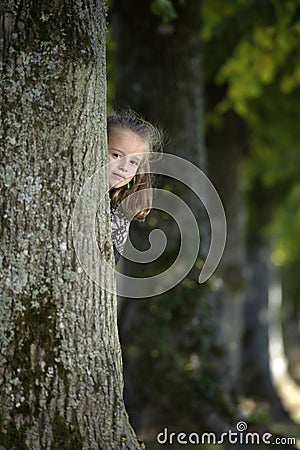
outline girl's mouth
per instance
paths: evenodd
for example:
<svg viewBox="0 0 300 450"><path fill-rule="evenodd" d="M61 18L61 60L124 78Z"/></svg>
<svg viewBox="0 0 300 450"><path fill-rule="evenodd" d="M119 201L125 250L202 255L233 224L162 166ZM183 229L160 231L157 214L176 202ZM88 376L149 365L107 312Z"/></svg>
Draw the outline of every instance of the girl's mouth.
<svg viewBox="0 0 300 450"><path fill-rule="evenodd" d="M112 174L118 178L123 179L125 179L125 177L119 174L115 173Z"/></svg>

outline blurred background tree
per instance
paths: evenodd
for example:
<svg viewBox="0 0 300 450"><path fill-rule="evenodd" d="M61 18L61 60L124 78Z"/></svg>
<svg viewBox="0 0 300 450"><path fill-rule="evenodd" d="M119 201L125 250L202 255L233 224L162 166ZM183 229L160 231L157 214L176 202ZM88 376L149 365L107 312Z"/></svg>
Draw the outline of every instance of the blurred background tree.
<svg viewBox="0 0 300 450"><path fill-rule="evenodd" d="M249 153L243 165L243 179L248 202L248 220L247 233L249 268L249 287L246 298L244 362L244 373L243 384L247 392L269 398L271 394L268 372L267 343L267 316L270 261L278 267L289 265L289 273L298 272L298 259L295 255L295 245L298 223L296 210L299 218L299 198L296 193L299 189L300 156L298 147L299 137L298 119L299 115L298 101L299 95L299 30L299 1L275 2L248 2L226 2L220 14L216 14L217 2L203 2L203 37L210 54L220 55L219 66L215 58L207 58L208 76L219 88L225 87L225 92L214 106L214 110L208 117L208 128L218 129L224 126L224 116L233 110L243 120L249 131L248 147ZM294 315L289 314L289 326L284 326L285 331L291 327L295 330L299 321L299 307L294 293L293 306ZM299 333L294 333L290 344L286 338L287 354L293 354L292 370L297 377L296 351L290 352L287 348L299 343ZM230 52L226 52L225 45L221 51L225 32L227 46L231 40ZM285 284L286 270L281 270L280 276ZM249 366L257 368L249 372ZM213 52L216 47L219 51Z"/></svg>
<svg viewBox="0 0 300 450"><path fill-rule="evenodd" d="M166 131L170 140L165 150L190 160L206 171L217 188L225 207L228 224L228 238L225 252L217 272L205 286L198 286L196 279L209 239L207 222L203 212L191 194L168 180L163 187L175 191L189 202L201 225L204 244L194 269L178 287L155 299L125 300L121 303L119 324L124 350L126 381L125 395L134 424L147 439L153 437L165 426L187 430L220 431L248 412L246 398L260 406L261 412L255 416L253 407L247 420L270 423L274 420L287 420L287 414L279 399L270 375L269 340L269 294L274 280L283 286L281 322L286 355L292 377L299 382L299 305L298 292L300 191L299 184L300 155L299 148L299 100L300 64L299 52L300 14L300 1L206 0L192 2L161 0L140 2L131 0L126 3L114 0L110 8L111 26L108 45L110 68L108 80L109 105L117 108L130 106L148 119L159 123ZM170 218L152 212L148 226L165 228L168 236L176 237ZM139 225L132 228L132 239L143 248L147 240L146 227ZM148 276L174 259L177 245L168 247L165 258L158 267L144 269ZM137 266L126 264L126 271L136 274Z"/></svg>

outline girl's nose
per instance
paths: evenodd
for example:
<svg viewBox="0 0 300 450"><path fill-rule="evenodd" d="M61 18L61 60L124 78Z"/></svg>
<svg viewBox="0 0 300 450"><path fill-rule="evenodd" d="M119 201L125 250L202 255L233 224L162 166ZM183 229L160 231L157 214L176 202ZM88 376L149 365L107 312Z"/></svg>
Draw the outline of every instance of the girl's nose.
<svg viewBox="0 0 300 450"><path fill-rule="evenodd" d="M126 157L123 157L120 161L119 168L120 166L120 169L127 172L128 171L129 163L129 162Z"/></svg>

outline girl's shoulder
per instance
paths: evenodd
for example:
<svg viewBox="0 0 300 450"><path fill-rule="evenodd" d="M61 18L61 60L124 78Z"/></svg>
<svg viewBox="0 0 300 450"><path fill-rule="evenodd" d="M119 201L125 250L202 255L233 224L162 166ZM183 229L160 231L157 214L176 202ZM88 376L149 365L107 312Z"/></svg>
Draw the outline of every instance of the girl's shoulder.
<svg viewBox="0 0 300 450"><path fill-rule="evenodd" d="M119 206L119 208L118 208L111 205L110 211L111 217L112 228L116 229L117 228L118 229L123 227L127 229L129 228L130 222L129 220Z"/></svg>
<svg viewBox="0 0 300 450"><path fill-rule="evenodd" d="M122 211L121 208L118 208L111 206L111 228L113 247L114 247L115 261L117 263L124 249L125 245L128 235L129 231L130 221Z"/></svg>

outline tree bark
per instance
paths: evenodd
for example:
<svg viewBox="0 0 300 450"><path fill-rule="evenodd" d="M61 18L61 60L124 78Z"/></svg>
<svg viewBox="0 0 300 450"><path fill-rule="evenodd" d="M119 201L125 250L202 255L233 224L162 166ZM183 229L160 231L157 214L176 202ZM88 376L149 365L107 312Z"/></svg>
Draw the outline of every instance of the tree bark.
<svg viewBox="0 0 300 450"><path fill-rule="evenodd" d="M1 4L2 109L1 172L1 245L3 249L1 260L1 322L0 343L1 347L0 380L1 392L0 449L102 449L141 448L129 424L123 401L122 388L121 359L116 320L116 299L113 279L101 265L100 272L105 285L101 289L84 273L75 255L72 240L72 214L77 197L86 180L106 160L105 3L100 0L83 3L79 0L53 1L32 0L27 2L8 1ZM113 255L109 240L109 201L108 197L99 206L100 237L99 250L111 262ZM107 191L108 182L105 177L101 188L103 193Z"/></svg>

